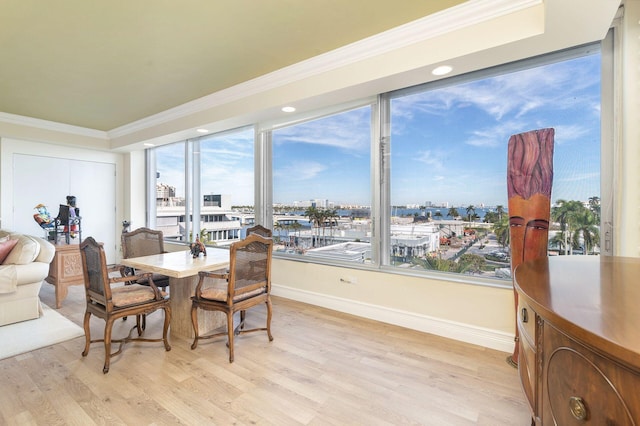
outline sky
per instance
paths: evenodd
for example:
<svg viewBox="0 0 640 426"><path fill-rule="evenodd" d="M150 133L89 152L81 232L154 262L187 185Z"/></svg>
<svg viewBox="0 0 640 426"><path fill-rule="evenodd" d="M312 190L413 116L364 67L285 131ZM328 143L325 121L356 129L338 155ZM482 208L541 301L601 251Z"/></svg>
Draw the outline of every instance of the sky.
<svg viewBox="0 0 640 426"><path fill-rule="evenodd" d="M596 54L523 71L407 94L392 99L390 153L392 205L443 203L456 206L507 206L506 179L507 143L511 135L535 129L550 127L555 128L553 202L559 199L587 201L590 197L599 196L600 176L600 55ZM285 204L313 199L325 199L338 204L371 205L371 181L371 108L367 106L273 131L273 202ZM202 164L202 190L204 194L232 194L233 205L253 205L253 131L249 129L203 139L200 145ZM161 181L178 187L178 196L183 196L183 144L158 148L157 161Z"/></svg>

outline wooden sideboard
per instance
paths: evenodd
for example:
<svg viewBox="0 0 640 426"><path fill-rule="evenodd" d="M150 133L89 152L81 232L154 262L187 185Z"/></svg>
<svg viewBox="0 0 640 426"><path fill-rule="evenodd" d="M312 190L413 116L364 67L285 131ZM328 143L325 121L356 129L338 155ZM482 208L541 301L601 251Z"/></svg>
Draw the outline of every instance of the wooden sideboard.
<svg viewBox="0 0 640 426"><path fill-rule="evenodd" d="M49 269L49 275L45 280L49 283L55 286L55 290L56 308L60 308L62 302L66 297L68 293L68 287L72 285L83 285L84 279L81 255L78 244L61 244L55 246L56 252Z"/></svg>
<svg viewBox="0 0 640 426"><path fill-rule="evenodd" d="M640 259L602 256L558 256L543 258L521 264L516 268L514 284L519 296L517 325L520 335L519 343L520 347L518 367L523 389L532 411L532 425L640 425Z"/></svg>

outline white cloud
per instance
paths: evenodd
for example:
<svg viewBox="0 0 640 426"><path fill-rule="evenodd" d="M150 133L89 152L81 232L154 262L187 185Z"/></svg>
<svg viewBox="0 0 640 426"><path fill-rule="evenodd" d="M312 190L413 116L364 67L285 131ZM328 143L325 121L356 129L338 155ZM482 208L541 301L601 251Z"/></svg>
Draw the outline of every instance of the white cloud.
<svg viewBox="0 0 640 426"><path fill-rule="evenodd" d="M287 166L274 171L274 177L285 179L291 179L296 181L305 180L310 180L315 178L329 168L325 165L320 163L309 161L295 161L288 164Z"/></svg>

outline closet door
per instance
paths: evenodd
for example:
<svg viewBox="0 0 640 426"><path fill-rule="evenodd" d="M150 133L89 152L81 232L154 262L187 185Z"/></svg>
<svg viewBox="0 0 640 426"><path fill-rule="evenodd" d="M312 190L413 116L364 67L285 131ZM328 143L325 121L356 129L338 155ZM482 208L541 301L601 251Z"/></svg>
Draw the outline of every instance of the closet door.
<svg viewBox="0 0 640 426"><path fill-rule="evenodd" d="M108 163L19 154L13 154L13 224L9 227L12 231L44 237L45 233L33 219L34 207L41 203L46 205L53 217L57 216L60 204L66 204L66 195L74 195L77 199L76 205L80 210L82 221L82 237L92 236L98 241L103 242L108 262L115 262L116 245L115 236L115 212L116 189L115 163Z"/></svg>

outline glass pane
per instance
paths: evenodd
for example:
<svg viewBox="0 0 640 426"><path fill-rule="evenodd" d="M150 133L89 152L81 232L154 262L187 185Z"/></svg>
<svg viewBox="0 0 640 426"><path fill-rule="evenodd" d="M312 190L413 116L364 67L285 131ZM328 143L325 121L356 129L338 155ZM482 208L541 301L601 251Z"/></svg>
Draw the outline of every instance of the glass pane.
<svg viewBox="0 0 640 426"><path fill-rule="evenodd" d="M185 209L185 143L181 142L162 146L154 149L156 162L156 229L163 231L164 238L173 240L186 241L184 225Z"/></svg>
<svg viewBox="0 0 640 426"><path fill-rule="evenodd" d="M200 149L201 165L200 170L201 204L200 239L207 244L226 245L245 236L243 230L254 224L254 130L251 128L203 138L200 141Z"/></svg>
<svg viewBox="0 0 640 426"><path fill-rule="evenodd" d="M573 248L572 253L597 253L600 186L600 54L587 56L487 78L415 93L393 99L391 103L391 220L390 263L399 267L434 270L510 279L507 215L508 201L506 186L507 144L511 135L547 127L555 128L554 174L552 198L552 226L550 232L550 254L564 254L565 242ZM564 201L578 211L571 229L559 220L556 210Z"/></svg>
<svg viewBox="0 0 640 426"><path fill-rule="evenodd" d="M193 208L185 205L187 199L199 206L200 224L190 227L197 230L200 240L208 244L225 245L242 238L242 230L254 223L253 205L254 201L254 131L250 128L201 138L196 141L189 141L163 146L155 149L157 175L156 190L157 196L156 203L157 207L156 228L162 230L166 239L172 239L182 241L192 241L191 235L186 235L185 219L194 222ZM190 176L191 181L200 180L200 193L196 193L198 186L193 184L189 195L185 193L185 173L196 174L199 167L191 167L186 172L185 161L185 144L192 144L194 153L194 163L200 159L200 176Z"/></svg>
<svg viewBox="0 0 640 426"><path fill-rule="evenodd" d="M273 212L274 234L277 242L276 251L321 260L340 260L364 263L371 262L370 173L371 121L371 107L367 106L334 115L273 131Z"/></svg>

